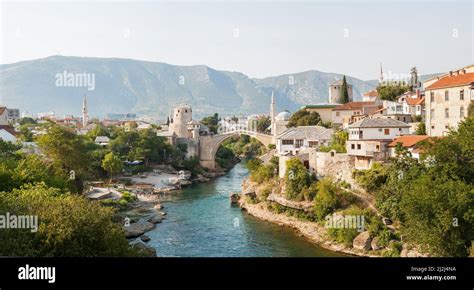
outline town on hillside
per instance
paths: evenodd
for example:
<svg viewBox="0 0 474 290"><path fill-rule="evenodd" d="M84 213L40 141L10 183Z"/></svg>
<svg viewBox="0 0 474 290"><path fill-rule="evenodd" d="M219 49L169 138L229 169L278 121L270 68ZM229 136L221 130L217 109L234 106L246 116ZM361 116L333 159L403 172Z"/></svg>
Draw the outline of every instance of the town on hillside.
<svg viewBox="0 0 474 290"><path fill-rule="evenodd" d="M416 67L411 69L410 78L404 81L385 79L381 68L377 88L364 93L362 100L354 100L353 87L344 77L330 83L328 102L305 105L295 112L276 110L277 101L272 91L270 97L268 114L223 116L210 112L208 116L199 120L193 118L193 107L187 104L177 104L169 110L169 116L142 116L132 113L123 114L113 113L102 119L90 116L87 95L83 97L81 115L60 117L51 112L32 115L4 105L0 107L0 194L4 194L8 204L9 193L24 194L26 203L36 204L36 212L46 220L55 218L42 210L40 199L27 199L32 196L43 195L52 202L61 204L60 193L75 193L75 202L64 209L96 220L98 224L108 224L102 236L111 237L100 242L105 251L98 251L99 247L75 243L73 247L44 248L40 251L16 248L14 234L5 247L19 255L36 255L65 256L85 253L92 256L113 255L154 256L167 246L160 243L160 233L159 224L167 220L167 201L180 194L194 195L196 190L207 194L209 189L199 187L200 183L218 183L222 175L241 181L241 189L223 193L230 201L258 219L295 229L309 240L327 250L329 255L405 257L444 256L472 256L473 250L469 234L473 220L466 215L457 216L472 208L472 183L472 140L463 140L472 136L472 117L474 113L474 65L467 65L420 82ZM81 235L92 237L97 234L74 223L64 223L65 230L72 227ZM433 231L432 222L447 221L453 224ZM457 204L439 210L438 198ZM246 166L238 175L234 170L240 162ZM241 221L235 217L232 222L237 229ZM182 204L175 202L174 214ZM450 201L448 193L458 197ZM426 201L431 197L437 199L432 203ZM92 212L101 213L90 217Z"/></svg>

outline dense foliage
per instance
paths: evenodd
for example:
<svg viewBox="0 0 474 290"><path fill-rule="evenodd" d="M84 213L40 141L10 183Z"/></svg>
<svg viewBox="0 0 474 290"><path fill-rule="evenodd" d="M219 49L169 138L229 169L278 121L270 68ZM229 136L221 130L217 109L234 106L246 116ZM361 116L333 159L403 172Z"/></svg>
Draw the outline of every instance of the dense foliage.
<svg viewBox="0 0 474 290"><path fill-rule="evenodd" d="M341 130L336 132L335 132L332 138L331 142L329 146L322 146L319 148L321 152L328 152L332 150L336 150L336 153L345 153L347 152L346 147L346 142L348 139L348 134L345 130Z"/></svg>
<svg viewBox="0 0 474 290"><path fill-rule="evenodd" d="M398 97L399 96L405 93L410 90L410 87L403 83L398 83L400 84L382 84L378 85L376 89L380 98L383 100L394 101L396 101Z"/></svg>
<svg viewBox="0 0 474 290"><path fill-rule="evenodd" d="M385 215L400 222L402 230L408 241L420 246L422 250L436 256L468 256L474 237L474 118L469 118L460 123L457 131L451 131L448 136L424 142L423 148L424 152L421 162L413 159L408 151L399 146L396 149L398 156L388 168L373 168L363 177L358 178L367 189L375 194L377 208Z"/></svg>
<svg viewBox="0 0 474 290"><path fill-rule="evenodd" d="M21 215L38 216L38 227L37 232L33 232L29 229L1 229L0 234L0 256L58 257L95 256L131 256L137 254L129 245L119 224L112 222L112 216L114 212L112 208L102 207L99 203L89 201L80 196L62 193L60 190L46 186L43 182L35 185L26 185L19 189L15 189L10 192L0 192L0 212Z"/></svg>
<svg viewBox="0 0 474 290"><path fill-rule="evenodd" d="M321 124L321 120L320 115L316 112L310 112L305 109L301 109L293 114L290 118L287 127L291 127L306 126L320 125Z"/></svg>

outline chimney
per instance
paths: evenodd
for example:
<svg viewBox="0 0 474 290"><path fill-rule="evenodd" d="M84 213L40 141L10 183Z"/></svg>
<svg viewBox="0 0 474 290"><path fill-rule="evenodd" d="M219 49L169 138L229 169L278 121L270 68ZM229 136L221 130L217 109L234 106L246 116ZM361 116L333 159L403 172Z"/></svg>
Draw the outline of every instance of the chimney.
<svg viewBox="0 0 474 290"><path fill-rule="evenodd" d="M420 98L420 89L417 89L416 92L417 98Z"/></svg>

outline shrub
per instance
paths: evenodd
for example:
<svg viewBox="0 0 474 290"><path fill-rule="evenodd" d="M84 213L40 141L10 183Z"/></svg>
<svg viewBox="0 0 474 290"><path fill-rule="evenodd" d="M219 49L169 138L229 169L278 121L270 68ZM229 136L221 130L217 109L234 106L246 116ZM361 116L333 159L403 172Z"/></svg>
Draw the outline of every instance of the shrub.
<svg viewBox="0 0 474 290"><path fill-rule="evenodd" d="M311 181L310 176L307 170L299 158L292 158L286 162L287 169L285 174L286 190L286 198L293 200L299 200L299 201L303 199L303 194L302 192L304 188L309 186Z"/></svg>
<svg viewBox="0 0 474 290"><path fill-rule="evenodd" d="M318 181L317 186L317 193L316 197L314 201L314 212L318 220L322 220L329 214L336 210L338 206L337 194L339 190L336 185L332 181L332 179L328 178L323 178L322 180Z"/></svg>

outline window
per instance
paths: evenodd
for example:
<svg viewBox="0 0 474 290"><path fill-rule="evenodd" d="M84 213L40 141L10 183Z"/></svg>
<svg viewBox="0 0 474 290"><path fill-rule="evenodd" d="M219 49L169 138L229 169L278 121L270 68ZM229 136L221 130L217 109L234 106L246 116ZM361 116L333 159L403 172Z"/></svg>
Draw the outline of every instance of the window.
<svg viewBox="0 0 474 290"><path fill-rule="evenodd" d="M355 144L351 144L351 149L354 150L355 148Z"/></svg>
<svg viewBox="0 0 474 290"><path fill-rule="evenodd" d="M382 132L382 128L379 128L378 131L381 132Z"/></svg>
<svg viewBox="0 0 474 290"><path fill-rule="evenodd" d="M464 100L464 90L461 90L460 93L460 100Z"/></svg>
<svg viewBox="0 0 474 290"><path fill-rule="evenodd" d="M303 139L297 139L299 140L294 140L296 141L295 146L296 148L300 148L303 144Z"/></svg>
<svg viewBox="0 0 474 290"><path fill-rule="evenodd" d="M282 144L285 145L293 145L294 144L294 140L290 139L292 140L286 140L288 139L284 140L286 139L282 140Z"/></svg>
<svg viewBox="0 0 474 290"><path fill-rule="evenodd" d="M445 108L445 118L449 118L449 108Z"/></svg>
<svg viewBox="0 0 474 290"><path fill-rule="evenodd" d="M390 129L386 128L385 130L384 128L384 135L389 135L390 133Z"/></svg>
<svg viewBox="0 0 474 290"><path fill-rule="evenodd" d="M435 129L435 126L431 126L431 129Z"/></svg>
<svg viewBox="0 0 474 290"><path fill-rule="evenodd" d="M308 144L309 142L309 147L313 147L313 148L318 146L318 141L309 141Z"/></svg>
<svg viewBox="0 0 474 290"><path fill-rule="evenodd" d="M339 117L340 116L340 112L336 112L336 116Z"/></svg>
<svg viewBox="0 0 474 290"><path fill-rule="evenodd" d="M376 145L376 151L379 151L380 149L380 145Z"/></svg>
<svg viewBox="0 0 474 290"><path fill-rule="evenodd" d="M433 102L434 102L434 92L431 91L430 94L430 101Z"/></svg>
<svg viewBox="0 0 474 290"><path fill-rule="evenodd" d="M449 91L446 90L445 93L445 101L449 101Z"/></svg>
<svg viewBox="0 0 474 290"><path fill-rule="evenodd" d="M464 108L462 105L460 108L460 117L463 118L464 118Z"/></svg>
<svg viewBox="0 0 474 290"><path fill-rule="evenodd" d="M357 144L357 149L360 150L361 148L361 144Z"/></svg>
<svg viewBox="0 0 474 290"><path fill-rule="evenodd" d="M399 132L403 131L402 130L402 128L398 128Z"/></svg>
<svg viewBox="0 0 474 290"><path fill-rule="evenodd" d="M403 117L403 121L406 122L406 117Z"/></svg>
<svg viewBox="0 0 474 290"><path fill-rule="evenodd" d="M430 117L431 119L435 118L435 111L436 110L432 109L430 111Z"/></svg>

